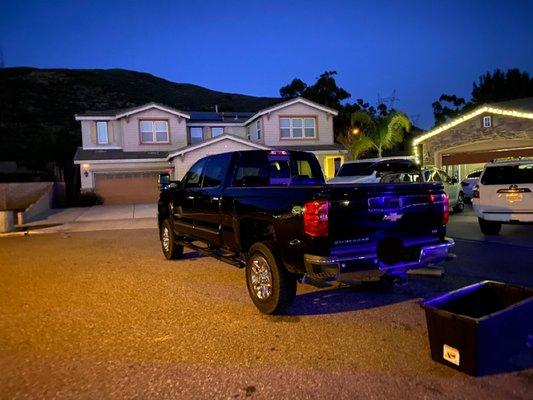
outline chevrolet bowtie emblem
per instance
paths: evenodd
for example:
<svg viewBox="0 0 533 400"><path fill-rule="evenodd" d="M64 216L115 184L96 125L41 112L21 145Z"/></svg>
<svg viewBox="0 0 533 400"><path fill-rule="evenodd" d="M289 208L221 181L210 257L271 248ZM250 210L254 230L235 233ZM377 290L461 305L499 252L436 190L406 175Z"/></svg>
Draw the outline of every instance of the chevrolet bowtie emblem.
<svg viewBox="0 0 533 400"><path fill-rule="evenodd" d="M402 218L403 214L395 213L396 212L384 215L383 220L386 221L396 222Z"/></svg>

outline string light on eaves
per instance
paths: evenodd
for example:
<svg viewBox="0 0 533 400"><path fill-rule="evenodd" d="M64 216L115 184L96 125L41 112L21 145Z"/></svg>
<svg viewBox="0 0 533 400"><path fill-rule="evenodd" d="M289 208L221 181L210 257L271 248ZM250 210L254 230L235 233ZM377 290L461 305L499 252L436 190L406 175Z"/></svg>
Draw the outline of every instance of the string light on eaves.
<svg viewBox="0 0 533 400"><path fill-rule="evenodd" d="M502 109L486 106L484 106L474 111L440 126L413 140L413 147L417 145L423 141L428 139L463 122L484 113L488 113L492 114L516 117L520 118L533 119L533 113L529 112L525 112L513 110L508 110Z"/></svg>

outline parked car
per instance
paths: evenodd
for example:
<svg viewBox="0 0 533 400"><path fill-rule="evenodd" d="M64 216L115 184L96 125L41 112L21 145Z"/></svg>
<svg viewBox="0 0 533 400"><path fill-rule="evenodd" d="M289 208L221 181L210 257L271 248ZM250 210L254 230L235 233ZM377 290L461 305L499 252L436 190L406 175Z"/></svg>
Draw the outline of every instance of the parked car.
<svg viewBox="0 0 533 400"><path fill-rule="evenodd" d="M464 204L465 200L464 193L457 180L455 177L451 177L444 171L433 166L427 166L422 168L423 179L427 182L439 182L443 184L445 193L447 194L449 201L450 208L452 208L455 213L461 213L464 209Z"/></svg>
<svg viewBox="0 0 533 400"><path fill-rule="evenodd" d="M466 202L471 201L472 197L472 194L474 186L478 183L480 175L484 171L481 169L472 172L468 174L466 178L461 181L461 187L464 194L464 197Z"/></svg>
<svg viewBox="0 0 533 400"><path fill-rule="evenodd" d="M280 313L295 297L297 281L320 284L335 280L355 279L380 278L386 285L397 279L405 279L406 271L446 260L453 241L445 237L448 214L447 198L440 183L361 184L326 185L316 156L306 152L262 151L233 152L209 156L198 161L190 168L181 182L170 182L163 178L158 206L158 222L163 254L168 260L181 257L185 246L236 266L245 268L248 291L253 302L260 311L267 314Z"/></svg>
<svg viewBox="0 0 533 400"><path fill-rule="evenodd" d="M343 164L338 171L335 177L329 180L328 184L363 183L380 183L384 175L395 173L418 171L419 175L419 169L415 162L413 157L386 157L382 158L363 159L352 161L348 161ZM411 178L406 175L401 178L403 179Z"/></svg>
<svg viewBox="0 0 533 400"><path fill-rule="evenodd" d="M503 224L533 223L533 159L516 159L512 160L497 160L487 164L482 173L478 184L473 189L473 208L478 219L481 231L487 235L495 235L499 233Z"/></svg>

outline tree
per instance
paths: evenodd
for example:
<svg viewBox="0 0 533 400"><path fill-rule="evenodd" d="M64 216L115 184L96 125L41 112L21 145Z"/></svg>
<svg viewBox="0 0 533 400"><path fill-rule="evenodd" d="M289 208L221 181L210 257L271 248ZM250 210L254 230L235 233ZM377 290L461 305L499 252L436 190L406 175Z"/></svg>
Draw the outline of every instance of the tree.
<svg viewBox="0 0 533 400"><path fill-rule="evenodd" d="M442 94L439 99L432 104L435 120L435 126L450 119L467 110L486 103L504 101L533 96L533 79L527 72L523 72L518 69L509 69L505 73L498 68L493 72L488 72L478 78L478 81L473 83L470 102L465 102L465 100L454 95Z"/></svg>
<svg viewBox="0 0 533 400"><path fill-rule="evenodd" d="M347 91L337 85L334 76L338 73L335 71L326 71L321 74L313 85L309 86L299 78L294 78L290 84L282 87L280 90L281 97L288 98L296 97L300 96L310 100L332 108L339 109L342 107L341 102L351 96Z"/></svg>
<svg viewBox="0 0 533 400"><path fill-rule="evenodd" d="M491 102L505 101L513 99L533 96L533 80L527 72L523 72L517 69L509 69L504 74L500 69L496 69L492 74L489 72L479 77L478 82L473 82L472 97L473 104L481 104Z"/></svg>
<svg viewBox="0 0 533 400"><path fill-rule="evenodd" d="M282 87L279 92L282 98L291 98L303 96L304 93L308 86L305 82L298 78L294 78L290 84Z"/></svg>
<svg viewBox="0 0 533 400"><path fill-rule="evenodd" d="M433 112L436 124L440 124L451 118L457 116L462 110L466 103L464 99L459 97L455 95L442 94L439 98L439 100L432 103Z"/></svg>
<svg viewBox="0 0 533 400"><path fill-rule="evenodd" d="M405 132L410 132L412 125L408 117L404 114L395 112L382 117L376 117L364 111L356 111L351 116L351 121L352 129L340 138L341 143L346 147L349 152L349 158L356 159L368 151L376 151L378 157L382 157L383 151L389 149L402 142L403 138Z"/></svg>

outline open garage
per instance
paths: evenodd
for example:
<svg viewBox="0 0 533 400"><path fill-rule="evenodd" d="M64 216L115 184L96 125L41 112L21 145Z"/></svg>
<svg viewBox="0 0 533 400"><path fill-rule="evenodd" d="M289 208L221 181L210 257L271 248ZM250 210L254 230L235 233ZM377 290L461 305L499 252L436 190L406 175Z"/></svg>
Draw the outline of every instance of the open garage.
<svg viewBox="0 0 533 400"><path fill-rule="evenodd" d="M517 157L533 157L533 98L525 98L510 101L483 105L419 136L413 142L415 154L423 164L432 164L445 169L448 173L461 179L474 170L482 168L484 164L496 158Z"/></svg>

